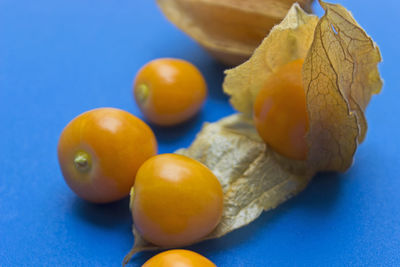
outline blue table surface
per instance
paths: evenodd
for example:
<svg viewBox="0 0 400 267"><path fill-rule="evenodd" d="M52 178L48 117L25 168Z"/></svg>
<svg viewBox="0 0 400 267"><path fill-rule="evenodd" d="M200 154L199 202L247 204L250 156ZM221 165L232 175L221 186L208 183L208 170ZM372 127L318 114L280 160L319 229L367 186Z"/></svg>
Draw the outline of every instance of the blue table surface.
<svg viewBox="0 0 400 267"><path fill-rule="evenodd" d="M159 144L159 153L170 152L189 145L205 121L215 121L234 112L221 89L224 67L215 62L200 46L166 20L153 1L126 0L114 1L99 0L95 1L83 0L56 1L44 0L28 1L0 0L0 266L120 266L123 257L129 250L134 240L131 234L131 221L127 199L107 205L92 205L76 197L63 181L57 161L56 149L59 136L64 126L77 115L90 109L107 106L120 108L142 117L132 98L131 86L134 75L141 66L153 58L174 57L186 59L197 65L206 77L210 92L203 111L193 120L178 127L167 129L154 128ZM400 2L394 0L381 2L369 0L362 1L336 0L351 10L358 21L380 46L384 61L379 67L385 83L382 93L374 97L367 111L369 129L366 141L357 150L354 167L344 174L319 174L301 194L272 211L266 212L253 223L222 238L189 247L209 258L219 266L381 266L400 266L400 119L399 106L400 92L399 71ZM139 266L155 253L149 252L137 255L129 265ZM322 14L318 7L317 14Z"/></svg>

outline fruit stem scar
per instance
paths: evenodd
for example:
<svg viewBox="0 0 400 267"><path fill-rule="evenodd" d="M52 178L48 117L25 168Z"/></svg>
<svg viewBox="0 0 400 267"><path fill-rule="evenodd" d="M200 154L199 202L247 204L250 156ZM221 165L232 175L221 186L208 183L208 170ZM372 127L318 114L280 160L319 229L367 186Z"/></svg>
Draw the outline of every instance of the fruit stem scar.
<svg viewBox="0 0 400 267"><path fill-rule="evenodd" d="M83 151L78 151L75 155L74 160L74 164L76 169L81 172L86 172L90 170L91 168L91 158L89 154Z"/></svg>
<svg viewBox="0 0 400 267"><path fill-rule="evenodd" d="M142 83L137 86L135 94L136 94L136 97L139 103L144 103L148 97L149 95L149 89L148 85Z"/></svg>

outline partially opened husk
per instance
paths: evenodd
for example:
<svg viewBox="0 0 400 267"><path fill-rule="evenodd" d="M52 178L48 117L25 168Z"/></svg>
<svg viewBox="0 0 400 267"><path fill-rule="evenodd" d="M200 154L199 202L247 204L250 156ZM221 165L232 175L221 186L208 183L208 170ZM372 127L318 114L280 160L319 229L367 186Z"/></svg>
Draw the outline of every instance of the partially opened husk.
<svg viewBox="0 0 400 267"><path fill-rule="evenodd" d="M341 6L321 2L321 6L326 10L326 14L320 19L315 16L305 14L298 5L294 5L282 23L273 28L270 34L254 52L253 56L246 62L236 68L226 71L226 77L223 86L225 92L231 96L231 102L237 110L251 117L254 101L260 89L264 87L269 75L274 75L274 70L287 63L299 58L305 59L303 67L303 81L310 124L310 128L307 136L309 147L308 166L319 171L345 171L351 166L354 154L358 145L365 137L367 126L364 112L372 96L380 91L382 84L377 65L381 60L380 52L373 41L357 23L348 11Z"/></svg>
<svg viewBox="0 0 400 267"><path fill-rule="evenodd" d="M297 0L217 0L156 0L166 17L178 27L198 42L218 60L226 65L233 66L240 64L249 58L255 49L261 42L273 26L279 23L286 15L291 6ZM311 12L311 5L314 0L299 0L297 1L306 11Z"/></svg>
<svg viewBox="0 0 400 267"><path fill-rule="evenodd" d="M314 173L306 167L305 163L287 159L268 148L258 135L251 121L241 114L234 114L215 123L206 124L188 149L181 149L175 152L195 159L206 165L218 178L223 188L224 196L224 209L221 221L213 232L201 240L220 237L255 220L263 211L272 209L299 192L306 187ZM133 233L135 237L134 247L126 257L124 263L128 262L134 253L145 250L154 250L161 249L143 239L138 231L133 226ZM134 199L131 194L131 201Z"/></svg>
<svg viewBox="0 0 400 267"><path fill-rule="evenodd" d="M372 96L380 91L382 83L377 66L381 59L378 47L357 23L346 9L339 5L329 4L319 1L327 13L320 19L304 12L298 4L294 4L281 24L274 27L248 61L233 69L226 71L226 77L223 85L225 92L231 96L231 103L240 113L225 118L215 123L206 124L188 149L182 149L175 152L194 158L208 166L220 181L224 191L224 210L222 220L215 230L202 240L220 237L255 220L263 210L271 209L303 190L316 172L328 170L335 171L345 171L351 166L357 146L365 137L367 126L364 112ZM296 161L282 156L272 150L262 141L254 127L251 116L254 100L258 92L263 86L269 75L274 75L275 69L297 58L305 59L302 73L310 124L307 138L309 145L309 152L307 161ZM134 228L135 246L125 259L126 263L135 252L159 248L142 239Z"/></svg>

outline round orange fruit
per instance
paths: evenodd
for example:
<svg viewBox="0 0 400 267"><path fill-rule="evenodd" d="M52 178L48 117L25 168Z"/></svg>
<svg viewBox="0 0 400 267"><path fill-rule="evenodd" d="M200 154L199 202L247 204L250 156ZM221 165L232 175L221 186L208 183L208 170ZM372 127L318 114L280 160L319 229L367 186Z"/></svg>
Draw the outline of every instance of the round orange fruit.
<svg viewBox="0 0 400 267"><path fill-rule="evenodd" d="M157 150L157 145L155 137L152 131L144 122L127 112L113 108L100 108L83 113L72 120L63 130L58 143L58 159L64 179L69 186L78 196L91 202L100 203L112 202L127 196L134 183L137 170L147 159L156 154Z"/></svg>
<svg viewBox="0 0 400 267"><path fill-rule="evenodd" d="M223 193L222 188L217 178L206 166L195 160L185 156L174 154L162 154L149 159L141 166L137 174L136 181L131 199L131 207L134 223L136 228L143 238L152 243L161 247L174 247L192 244L209 234L219 223L223 209Z"/></svg>
<svg viewBox="0 0 400 267"><path fill-rule="evenodd" d="M305 160L307 157L308 148L306 139L306 135L309 125L305 93L302 81L302 71L303 59L298 59L287 64L276 70L267 80L264 86L257 95L254 106L254 120L257 131L264 141L276 151L284 156L298 160Z"/></svg>
<svg viewBox="0 0 400 267"><path fill-rule="evenodd" d="M136 102L146 119L155 124L163 126L168 126L178 124L187 120L195 115L202 107L207 94L207 88L205 80L199 70L192 64L184 60L169 58L160 58L149 62L139 70L135 78L133 91Z"/></svg>
<svg viewBox="0 0 400 267"><path fill-rule="evenodd" d="M209 260L203 256L199 254L192 251L180 249L175 249L160 253L154 256L147 261L142 267L216 267L216 265Z"/></svg>

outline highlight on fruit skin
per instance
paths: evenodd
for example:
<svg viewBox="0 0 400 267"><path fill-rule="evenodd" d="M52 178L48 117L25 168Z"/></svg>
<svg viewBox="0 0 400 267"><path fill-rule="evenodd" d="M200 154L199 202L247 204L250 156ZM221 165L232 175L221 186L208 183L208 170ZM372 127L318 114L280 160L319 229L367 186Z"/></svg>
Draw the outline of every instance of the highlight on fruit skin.
<svg viewBox="0 0 400 267"><path fill-rule="evenodd" d="M217 266L205 257L195 252L188 250L178 249L171 250L165 251L154 256L144 263L141 267L215 267Z"/></svg>
<svg viewBox="0 0 400 267"><path fill-rule="evenodd" d="M321 171L331 171L344 172L351 166L356 149L366 133L366 121L364 112L373 95L381 92L382 82L378 68L381 57L378 47L344 7L319 1L326 14L320 18L305 13L298 4L293 5L284 21L272 30L248 61L237 67L226 71L223 89L231 98L231 102L236 110L240 112L204 126L188 149L178 149L177 152L201 161L217 174L226 193L224 200L226 209L221 220L216 229L204 239L219 238L254 221L264 211L271 210L304 190L315 174ZM306 96L309 125L306 137L309 145L306 161L296 161L290 158L278 155L270 146L266 146L256 130L252 119L253 105L259 91L263 88L268 77L280 67L298 58L305 58L302 68L302 75ZM134 227L135 242L134 247L125 259L125 263L137 252L161 248L144 240Z"/></svg>
<svg viewBox="0 0 400 267"><path fill-rule="evenodd" d="M207 87L206 82L201 73L194 65L187 61L181 59L169 58L160 58L151 61L142 67L136 75L133 88L133 92L136 103L146 119L155 124L162 126L169 126L178 124L188 120L198 113L203 105L207 95Z"/></svg>
<svg viewBox="0 0 400 267"><path fill-rule="evenodd" d="M223 193L222 188L217 178L206 166L195 160L185 156L176 154L162 154L153 157L146 161L140 168L137 174L133 194L131 194L131 209L135 228L145 240L160 247L177 247L189 245L203 238L213 231L220 221L223 210Z"/></svg>
<svg viewBox="0 0 400 267"><path fill-rule="evenodd" d="M300 160L306 160L308 147L306 137L309 126L305 92L303 87L302 72L303 59L298 59L282 66L273 72L266 81L264 86L259 92L254 103L253 115L255 126L261 138L277 152L289 158Z"/></svg>
<svg viewBox="0 0 400 267"><path fill-rule="evenodd" d="M118 200L128 195L135 180L136 172L144 161L157 153L157 142L151 129L142 121L133 115L123 110L112 108L98 108L81 114L72 120L63 130L59 139L58 148L58 159L64 179L69 187L80 197L88 201L96 203L106 203Z"/></svg>

